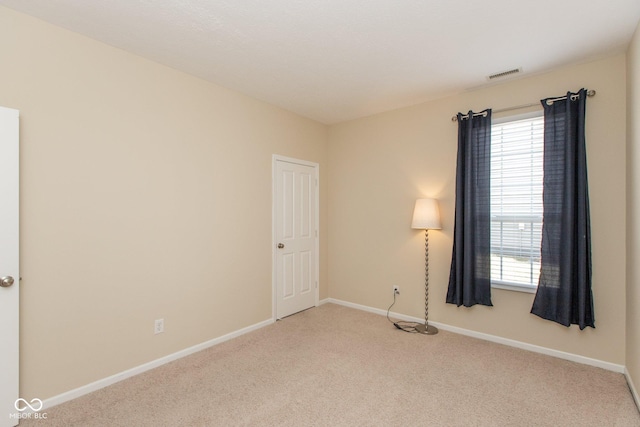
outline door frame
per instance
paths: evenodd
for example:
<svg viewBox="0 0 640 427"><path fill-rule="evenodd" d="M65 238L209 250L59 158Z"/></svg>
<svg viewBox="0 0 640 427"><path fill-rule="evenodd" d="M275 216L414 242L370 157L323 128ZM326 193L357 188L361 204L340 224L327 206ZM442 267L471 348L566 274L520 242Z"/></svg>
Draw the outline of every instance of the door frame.
<svg viewBox="0 0 640 427"><path fill-rule="evenodd" d="M319 252L320 248L319 241L320 232L319 225L320 200L319 195L320 191L319 180L319 164L314 162L273 154L272 157L272 320L277 322L277 281L276 272L277 268L276 215L276 203L277 163L282 162L291 163L311 167L314 169L314 176L316 184L315 198L314 202L315 206L315 210L314 214L315 218L315 257L314 261L316 266L315 271L315 300L314 304L317 308L319 304L319 258Z"/></svg>

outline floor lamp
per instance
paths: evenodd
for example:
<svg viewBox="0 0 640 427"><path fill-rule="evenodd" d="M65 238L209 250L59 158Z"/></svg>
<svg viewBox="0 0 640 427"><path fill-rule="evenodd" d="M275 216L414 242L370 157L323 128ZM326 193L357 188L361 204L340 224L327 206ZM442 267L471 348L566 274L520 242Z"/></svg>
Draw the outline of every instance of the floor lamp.
<svg viewBox="0 0 640 427"><path fill-rule="evenodd" d="M429 229L441 229L441 223L436 199L416 199L411 228L416 229L425 229L425 320L424 325L418 323L415 327L416 332L429 335L433 335L438 333L438 328L428 324L428 310L429 288L428 240L428 235Z"/></svg>

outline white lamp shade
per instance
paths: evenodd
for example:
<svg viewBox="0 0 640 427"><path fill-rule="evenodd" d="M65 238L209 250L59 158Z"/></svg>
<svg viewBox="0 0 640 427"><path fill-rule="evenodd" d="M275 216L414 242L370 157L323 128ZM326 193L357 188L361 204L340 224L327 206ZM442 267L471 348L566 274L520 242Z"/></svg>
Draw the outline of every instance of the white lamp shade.
<svg viewBox="0 0 640 427"><path fill-rule="evenodd" d="M437 202L435 199L417 199L415 205L411 227L414 229L441 229L441 225Z"/></svg>

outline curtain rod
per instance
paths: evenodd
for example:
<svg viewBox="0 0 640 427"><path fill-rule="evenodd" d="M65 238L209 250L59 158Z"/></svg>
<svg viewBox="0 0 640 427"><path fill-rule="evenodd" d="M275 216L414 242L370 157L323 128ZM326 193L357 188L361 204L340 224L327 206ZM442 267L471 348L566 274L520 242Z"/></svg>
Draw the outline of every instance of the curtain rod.
<svg viewBox="0 0 640 427"><path fill-rule="evenodd" d="M514 110L521 109L538 106L540 105L539 101L538 103L533 103L504 108L491 111L494 113L499 113ZM548 99L546 104L550 105L554 103L553 102L567 99L567 96L564 96L556 98ZM587 90L587 96L592 97L596 95L596 90ZM571 96L573 101L578 98L578 93ZM452 117L452 122L457 122L457 115ZM475 113L474 116L484 115L484 113ZM468 118L468 114L462 116L463 119Z"/></svg>

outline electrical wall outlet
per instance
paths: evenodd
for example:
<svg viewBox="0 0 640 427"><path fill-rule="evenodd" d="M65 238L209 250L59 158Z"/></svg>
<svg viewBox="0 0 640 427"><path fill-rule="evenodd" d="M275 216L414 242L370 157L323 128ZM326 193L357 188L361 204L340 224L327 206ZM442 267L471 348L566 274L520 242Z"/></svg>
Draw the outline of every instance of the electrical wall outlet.
<svg viewBox="0 0 640 427"><path fill-rule="evenodd" d="M399 295L400 293L399 286L393 286L393 291L394 295Z"/></svg>
<svg viewBox="0 0 640 427"><path fill-rule="evenodd" d="M154 323L154 334L164 333L164 319L156 319Z"/></svg>

